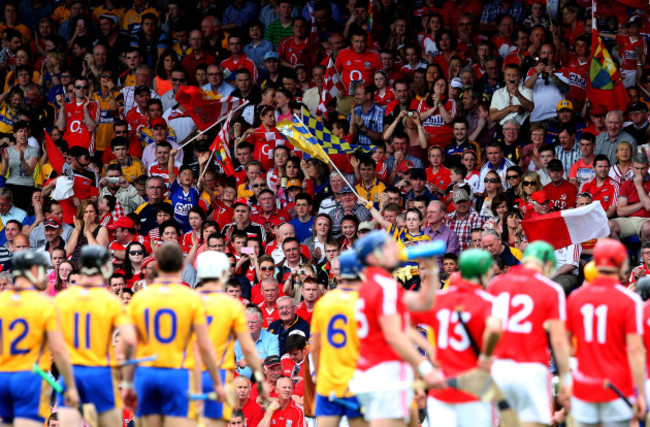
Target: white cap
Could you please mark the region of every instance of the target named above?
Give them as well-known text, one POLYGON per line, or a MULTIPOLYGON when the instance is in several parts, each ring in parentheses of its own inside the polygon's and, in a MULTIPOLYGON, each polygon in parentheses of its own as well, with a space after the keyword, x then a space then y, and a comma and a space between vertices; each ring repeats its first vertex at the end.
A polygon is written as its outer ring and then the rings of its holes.
POLYGON ((462 80, 460 78, 456 77, 451 80, 451 87, 454 88, 459 89, 463 89, 464 87, 462 80))
POLYGON ((230 262, 228 258, 224 253, 215 251, 205 251, 198 255, 197 260, 197 277, 199 280, 218 279, 224 284, 229 278, 229 272, 230 262))

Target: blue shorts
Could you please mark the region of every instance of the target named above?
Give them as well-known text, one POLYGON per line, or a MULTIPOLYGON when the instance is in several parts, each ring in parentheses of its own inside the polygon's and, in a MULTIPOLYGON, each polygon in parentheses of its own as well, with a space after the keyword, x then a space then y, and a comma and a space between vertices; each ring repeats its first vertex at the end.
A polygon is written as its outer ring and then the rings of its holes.
MULTIPOLYGON (((118 388, 113 369, 109 367, 98 367, 78 365, 73 366, 74 377, 81 403, 94 405, 98 415, 121 406, 121 402, 118 388)), ((57 402, 59 406, 65 407, 63 395, 58 395, 57 402)), ((59 381, 62 385, 62 377, 59 381)))
MULTIPOLYGON (((354 418, 363 417, 363 416, 359 409, 353 409, 336 402, 329 401, 329 397, 318 394, 316 394, 315 416, 346 416, 349 418, 354 418)), ((337 400, 348 402, 350 405, 354 405, 359 408, 359 403, 356 397, 337 398, 337 400)))
POLYGON ((197 414, 194 402, 190 402, 188 394, 193 388, 192 380, 189 369, 182 369, 143 367, 136 367, 134 379, 134 388, 138 396, 138 405, 136 416, 158 415, 178 417, 195 419, 197 414))
POLYGON ((4 423, 9 424, 13 423, 15 419, 24 419, 36 421, 43 424, 50 412, 50 402, 51 386, 44 380, 36 374, 30 371, 19 371, 17 372, 0 372, 0 417, 4 423))
MULTIPOLYGON (((204 404, 204 417, 214 419, 221 419, 229 421, 232 415, 232 408, 226 403, 213 400, 206 400, 204 404)), ((202 374, 202 392, 205 393, 213 392, 214 390, 213 382, 208 371, 204 371, 202 374)), ((232 372, 227 370, 220 370, 221 384, 231 383, 233 378, 232 372)))

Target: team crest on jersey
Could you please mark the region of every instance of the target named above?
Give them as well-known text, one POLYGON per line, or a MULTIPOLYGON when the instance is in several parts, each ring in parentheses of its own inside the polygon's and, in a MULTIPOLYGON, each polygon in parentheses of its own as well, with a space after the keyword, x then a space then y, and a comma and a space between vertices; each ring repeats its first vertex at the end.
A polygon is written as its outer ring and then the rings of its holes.
POLYGON ((292 427, 292 420, 286 420, 286 427, 292 427))
POLYGON ((439 183, 441 185, 445 184, 444 183, 444 180, 440 180, 439 183))
POLYGON ((604 202, 608 202, 609 200, 609 196, 604 196, 603 199, 604 202))
POLYGON ((365 62, 364 65, 366 68, 370 68, 370 62, 365 62))
POLYGON ((72 116, 71 112, 68 112, 67 115, 67 117, 71 117, 72 116))
POLYGON ((346 63, 346 65, 349 65, 347 66, 351 65, 351 61, 348 60, 346 63))

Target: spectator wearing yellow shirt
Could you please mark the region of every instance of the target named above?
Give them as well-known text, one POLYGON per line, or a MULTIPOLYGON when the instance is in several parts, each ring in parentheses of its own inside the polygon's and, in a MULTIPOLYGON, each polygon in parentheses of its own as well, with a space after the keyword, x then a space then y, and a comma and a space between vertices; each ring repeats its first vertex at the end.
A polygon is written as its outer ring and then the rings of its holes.
POLYGON ((376 177, 376 162, 370 157, 365 156, 358 160, 354 157, 351 157, 350 161, 353 166, 355 171, 355 175, 360 182, 355 187, 357 193, 365 199, 373 203, 375 208, 379 208, 379 196, 386 188, 385 184, 376 177))
POLYGON ((180 60, 193 52, 193 50, 189 42, 189 30, 186 26, 182 25, 173 30, 173 39, 178 41, 173 44, 171 48, 178 56, 180 60))
POLYGON ((150 13, 154 14, 157 17, 159 17, 159 13, 154 7, 150 7, 146 1, 147 0, 134 0, 133 7, 126 11, 122 20, 122 29, 131 35, 135 35, 140 30, 142 22, 142 18, 145 14, 150 13))
POLYGON ((25 25, 19 22, 18 8, 18 4, 12 1, 5 3, 3 12, 4 21, 0 25, 0 35, 6 28, 11 28, 17 30, 22 35, 24 44, 28 45, 31 39, 31 30, 25 25))
POLYGON ((0 136, 11 135, 13 132, 14 123, 17 119, 16 115, 18 110, 24 107, 24 95, 21 89, 16 86, 8 91, 0 94, 0 136))
POLYGON ((99 73, 100 89, 92 94, 91 100, 98 103, 100 111, 100 117, 95 136, 96 152, 102 152, 108 148, 111 139, 113 135, 113 122, 122 114, 123 108, 123 96, 119 91, 115 91, 115 84, 112 79, 112 74, 109 70, 104 70, 99 73))
POLYGON ((97 25, 99 25, 99 20, 101 15, 106 14, 112 14, 118 17, 120 22, 121 23, 126 11, 126 9, 122 7, 116 7, 112 0, 105 0, 103 4, 99 6, 94 8, 91 16, 93 21, 97 25))
POLYGON ((116 158, 109 163, 109 166, 115 164, 120 166, 124 177, 130 184, 139 176, 146 173, 143 163, 138 159, 133 157, 128 154, 129 146, 129 140, 124 137, 116 137, 111 142, 111 148, 113 153, 116 158))

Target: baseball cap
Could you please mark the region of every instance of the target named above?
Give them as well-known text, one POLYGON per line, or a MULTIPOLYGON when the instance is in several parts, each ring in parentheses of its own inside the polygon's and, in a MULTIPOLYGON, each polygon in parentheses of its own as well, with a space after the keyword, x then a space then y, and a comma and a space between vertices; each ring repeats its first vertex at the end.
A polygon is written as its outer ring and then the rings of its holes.
POLYGON ((99 17, 99 19, 107 19, 112 20, 115 24, 119 24, 119 17, 113 14, 109 13, 105 14, 101 14, 99 17))
POLYGON ((151 127, 152 129, 156 127, 157 126, 165 126, 163 127, 167 128, 167 122, 161 117, 159 117, 152 120, 151 121, 151 127))
POLYGON ((403 160, 397 167, 397 171, 399 172, 406 173, 414 167, 414 163, 409 160, 403 160))
POLYGON ((640 25, 641 23, 641 17, 637 15, 634 15, 630 17, 626 23, 626 26, 628 26, 632 24, 635 24, 640 25))
POLYGON ((232 206, 234 209, 237 205, 241 204, 247 206, 248 206, 247 200, 245 198, 241 197, 241 198, 236 199, 232 206))
POLYGON ((627 113, 638 112, 645 112, 649 111, 647 105, 643 102, 633 102, 629 104, 627 109, 627 113))
POLYGON ((280 357, 275 355, 270 355, 272 356, 269 356, 264 359, 263 366, 270 367, 280 365, 282 364, 280 357))
POLYGON ((352 193, 353 193, 352 189, 347 185, 344 185, 341 189, 339 193, 341 194, 352 193))
POLYGON ((455 203, 463 201, 469 201, 470 199, 469 195, 464 189, 460 189, 453 192, 453 194, 452 199, 453 197, 453 202, 455 203))
POLYGON ((456 77, 451 80, 451 87, 454 88, 459 89, 463 89, 464 87, 462 80, 460 78, 456 77))
POLYGON ((51 219, 49 219, 44 222, 44 227, 48 227, 57 229, 61 227, 61 223, 57 220, 53 218, 51 219))
POLYGON ((572 111, 574 110, 573 103, 570 101, 565 99, 565 100, 560 101, 557 105, 556 111, 560 111, 564 109, 568 109, 572 111))
POLYGON ((141 268, 144 268, 149 264, 157 260, 156 259, 156 258, 152 256, 147 256, 149 257, 144 258, 141 265, 141 268))
POLYGON ((608 111, 607 107, 601 104, 593 106, 590 114, 594 116, 602 116, 606 115, 608 111))
POLYGON ((131 229, 135 228, 135 225, 132 219, 126 216, 122 216, 118 220, 107 226, 108 229, 114 230, 118 228, 122 228, 131 229))
POLYGON ((274 51, 269 51, 264 55, 263 60, 264 62, 270 59, 273 59, 279 61, 280 59, 280 57, 278 53, 274 51))
POLYGON ((271 226, 275 226, 273 227, 279 226, 288 222, 288 219, 283 215, 276 215, 271 218, 269 222, 271 226))
POLYGON ((134 90, 134 95, 139 95, 143 93, 150 93, 150 89, 146 86, 137 86, 134 90))
POLYGON ((557 159, 553 159, 548 163, 547 168, 548 170, 557 171, 563 170, 564 169, 561 161, 557 159))
POLYGON ((302 188, 302 185, 300 180, 296 179, 289 179, 286 186, 287 188, 288 189, 292 187, 298 187, 302 188))
POLYGON ((365 222, 361 222, 358 228, 358 231, 366 230, 371 231, 375 229, 375 228, 372 223, 373 222, 367 221, 363 221, 365 222))
POLYGON ((549 201, 548 197, 545 191, 543 190, 542 190, 534 192, 531 196, 531 199, 536 202, 542 204, 549 201))

